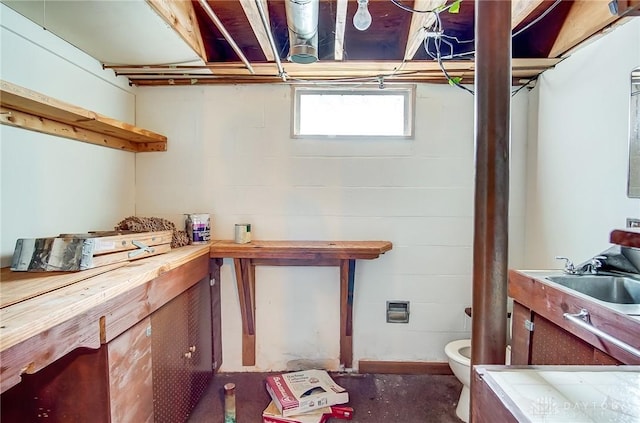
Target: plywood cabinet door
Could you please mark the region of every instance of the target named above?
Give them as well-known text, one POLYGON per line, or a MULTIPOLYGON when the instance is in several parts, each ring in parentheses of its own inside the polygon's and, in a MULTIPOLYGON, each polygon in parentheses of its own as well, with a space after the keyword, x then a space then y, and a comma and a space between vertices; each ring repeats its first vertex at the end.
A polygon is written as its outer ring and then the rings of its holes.
POLYGON ((206 389, 213 372, 212 306, 210 291, 209 280, 207 279, 187 291, 188 307, 188 347, 189 353, 186 362, 188 369, 190 383, 189 398, 189 411, 193 410, 206 389))
POLYGON ((511 344, 511 365, 526 365, 530 364, 530 348, 532 332, 530 330, 530 325, 532 318, 532 314, 530 310, 519 303, 514 301, 513 306, 511 324, 512 335, 511 344))
POLYGON ((204 391, 212 374, 211 307, 209 284, 210 279, 206 278, 162 307, 151 315, 153 375, 153 398, 155 423, 176 423, 185 421, 204 391))
POLYGON ((151 353, 151 328, 150 318, 147 317, 108 344, 108 362, 111 422, 128 423, 153 423, 153 418, 152 358, 151 353))
POLYGON ((512 357, 511 364, 516 365, 586 365, 603 364, 607 365, 620 364, 617 360, 554 323, 517 302, 514 302, 512 324, 512 357))
MULTIPOLYGON (((102 344, 99 349, 78 348, 35 373, 22 375, 23 381, 0 395, 0 418, 3 423, 19 423, 35 421, 70 423, 123 423, 184 422, 201 397, 213 373, 212 292, 216 292, 216 322, 219 329, 219 285, 215 291, 210 285, 208 275, 193 285, 206 271, 207 256, 180 269, 166 273, 153 281, 133 316, 146 315, 150 304, 162 304, 161 300, 173 299, 123 332, 106 344, 102 344), (176 287, 191 286, 185 292, 176 287)), ((217 335, 216 346, 219 354, 220 339, 217 335)))
POLYGON ((535 365, 615 365, 621 363, 612 357, 583 340, 541 316, 534 313, 534 330, 532 334, 530 364, 535 365))

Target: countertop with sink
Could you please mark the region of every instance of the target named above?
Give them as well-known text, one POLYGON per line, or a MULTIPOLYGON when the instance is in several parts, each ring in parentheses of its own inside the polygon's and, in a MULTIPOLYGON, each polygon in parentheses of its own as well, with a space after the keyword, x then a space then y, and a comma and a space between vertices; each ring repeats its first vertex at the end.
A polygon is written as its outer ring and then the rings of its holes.
MULTIPOLYGON (((565 362, 571 359, 571 342, 558 340, 563 332, 599 350, 602 354, 593 364, 617 364, 601 360, 606 355, 624 364, 640 364, 640 358, 637 354, 640 349, 640 305, 628 302, 640 303, 640 285, 636 286, 635 301, 625 288, 624 284, 640 283, 640 281, 622 277, 586 275, 566 275, 560 270, 509 270, 509 296, 514 299, 513 343, 512 348, 515 359, 514 364, 592 364, 589 362, 565 362), (550 353, 542 353, 543 362, 536 362, 536 341, 566 345, 567 355, 563 362, 550 362, 550 353), (553 325, 558 328, 559 333, 542 337, 541 331, 553 325), (610 285, 611 289, 593 292, 597 282, 603 282, 610 285), (553 341, 542 340, 551 336, 553 341)), ((583 346, 575 346, 579 351, 583 346)), ((549 345, 549 349, 553 349, 553 345, 549 345)))
MULTIPOLYGON (((499 421, 504 422, 640 422, 640 298, 640 275, 632 273, 569 274, 560 270, 509 270, 508 292, 514 303, 512 318, 513 327, 511 366, 475 366, 473 372, 473 416, 476 423, 499 421)), ((611 232, 611 242, 625 249, 632 249, 636 268, 640 249, 640 229, 624 229, 611 232)))
POLYGON ((554 288, 580 298, 588 304, 593 303, 597 304, 635 319, 640 318, 640 275, 634 275, 606 272, 595 274, 567 274, 559 270, 513 270, 527 277, 535 279, 554 288))
MULTIPOLYGON (((561 270, 509 270, 508 294, 514 301, 513 322, 512 363, 522 365, 573 364, 640 364, 640 274, 628 272, 601 272, 597 268, 589 268, 593 273, 567 266, 567 271, 577 270, 579 274, 571 274, 561 270)), ((621 229, 611 231, 610 242, 620 247, 622 254, 637 268, 636 260, 640 254, 640 229, 621 229)))

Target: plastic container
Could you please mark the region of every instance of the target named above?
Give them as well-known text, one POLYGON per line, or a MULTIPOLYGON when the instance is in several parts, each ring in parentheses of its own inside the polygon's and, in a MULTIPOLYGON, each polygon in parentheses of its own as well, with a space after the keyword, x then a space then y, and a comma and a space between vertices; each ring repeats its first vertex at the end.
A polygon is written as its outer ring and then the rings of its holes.
POLYGON ((191 244, 205 244, 210 241, 210 214, 185 214, 185 227, 191 244))

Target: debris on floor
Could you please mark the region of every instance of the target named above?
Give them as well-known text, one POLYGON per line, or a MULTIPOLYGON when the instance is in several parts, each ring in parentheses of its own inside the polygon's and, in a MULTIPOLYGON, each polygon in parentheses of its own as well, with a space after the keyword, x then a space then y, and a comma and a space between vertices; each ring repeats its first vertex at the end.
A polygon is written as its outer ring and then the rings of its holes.
POLYGON ((272 400, 268 406, 263 412, 262 417, 262 423, 324 423, 328 422, 330 418, 334 418, 346 420, 351 420, 353 416, 354 411, 352 407, 341 405, 336 405, 328 407, 324 407, 304 414, 284 417, 272 400))
POLYGON ((353 415, 353 408, 344 406, 340 407, 336 405, 347 403, 349 399, 348 392, 334 381, 325 370, 305 370, 302 371, 271 375, 266 377, 265 386, 272 400, 263 413, 263 423, 323 423, 332 417, 351 419, 353 415))
MULTIPOLYGON (((385 374, 367 374, 330 372, 332 379, 349 392, 349 401, 347 405, 355 410, 352 420, 343 423, 370 423, 391 422, 414 423, 462 423, 455 414, 455 410, 462 385, 454 375, 413 374, 409 375, 385 374)), ((201 400, 191 414, 188 423, 215 423, 224 421, 224 385, 231 382, 235 384, 237 421, 241 423, 254 423, 262 421, 262 414, 272 399, 265 388, 266 377, 277 374, 272 372, 220 372, 215 375, 201 400)), ((327 423, 337 423, 342 421, 332 417, 327 423)))

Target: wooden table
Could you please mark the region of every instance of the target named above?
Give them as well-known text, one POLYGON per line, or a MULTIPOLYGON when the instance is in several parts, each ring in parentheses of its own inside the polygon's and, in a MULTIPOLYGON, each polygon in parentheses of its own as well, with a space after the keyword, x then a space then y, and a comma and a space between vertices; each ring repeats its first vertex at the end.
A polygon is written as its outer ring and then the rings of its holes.
POLYGON ((237 244, 230 240, 212 241, 209 257, 218 259, 232 258, 234 262, 242 320, 242 364, 246 366, 255 365, 255 266, 261 265, 276 266, 340 266, 340 364, 347 368, 352 368, 352 314, 355 279, 355 260, 362 259, 371 260, 392 249, 392 243, 387 241, 253 241, 247 244, 237 244))

